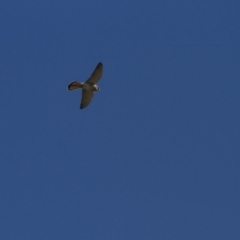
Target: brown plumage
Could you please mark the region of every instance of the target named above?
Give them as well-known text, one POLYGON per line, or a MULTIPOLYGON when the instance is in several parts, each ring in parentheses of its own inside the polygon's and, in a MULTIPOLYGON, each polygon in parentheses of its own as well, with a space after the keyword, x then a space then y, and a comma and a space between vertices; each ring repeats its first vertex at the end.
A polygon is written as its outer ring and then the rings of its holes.
POLYGON ((80 82, 74 81, 68 85, 68 90, 73 90, 77 89, 82 88, 82 97, 80 107, 80 109, 82 109, 88 106, 92 99, 94 95, 94 91, 97 91, 101 89, 95 84, 99 81, 102 76, 103 70, 103 65, 100 61, 92 73, 92 74, 84 83, 80 82))

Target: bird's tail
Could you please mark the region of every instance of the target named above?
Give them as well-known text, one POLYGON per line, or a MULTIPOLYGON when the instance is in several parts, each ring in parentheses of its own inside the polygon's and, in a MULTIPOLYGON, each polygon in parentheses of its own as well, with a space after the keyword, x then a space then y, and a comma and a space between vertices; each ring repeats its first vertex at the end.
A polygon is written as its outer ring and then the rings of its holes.
POLYGON ((80 88, 82 88, 83 84, 84 83, 80 83, 76 81, 73 82, 68 85, 68 90, 74 90, 80 88))

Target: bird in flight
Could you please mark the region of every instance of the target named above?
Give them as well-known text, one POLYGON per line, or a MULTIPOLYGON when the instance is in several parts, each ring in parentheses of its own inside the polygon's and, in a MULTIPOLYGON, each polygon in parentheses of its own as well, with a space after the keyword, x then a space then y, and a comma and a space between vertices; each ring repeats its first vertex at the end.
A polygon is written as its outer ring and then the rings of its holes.
POLYGON ((81 100, 80 109, 82 109, 88 106, 92 99, 94 95, 94 91, 96 91, 100 90, 99 85, 98 87, 96 83, 100 80, 103 72, 103 64, 100 62, 99 62, 94 70, 92 74, 84 83, 75 81, 71 82, 68 86, 68 90, 74 90, 80 88, 82 88, 82 96, 81 100))

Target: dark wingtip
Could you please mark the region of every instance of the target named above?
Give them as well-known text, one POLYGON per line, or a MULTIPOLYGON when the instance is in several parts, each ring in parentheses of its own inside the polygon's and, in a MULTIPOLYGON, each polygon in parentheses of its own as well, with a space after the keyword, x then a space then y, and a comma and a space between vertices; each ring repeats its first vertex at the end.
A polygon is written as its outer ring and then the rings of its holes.
POLYGON ((70 92, 71 89, 71 86, 73 82, 71 82, 67 87, 67 88, 70 92))

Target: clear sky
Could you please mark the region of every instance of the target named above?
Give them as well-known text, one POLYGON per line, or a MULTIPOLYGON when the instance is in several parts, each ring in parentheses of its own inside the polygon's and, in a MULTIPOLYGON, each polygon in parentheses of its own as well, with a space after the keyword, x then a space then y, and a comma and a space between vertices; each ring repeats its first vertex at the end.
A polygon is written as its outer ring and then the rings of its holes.
POLYGON ((7 240, 170 240, 240 240, 240 23, 240 1, 201 0, 109 1, 60 1, 0 0, 0 78, 1 84, 0 105, 0 240, 7 240), (86 81, 99 61, 104 64, 104 73, 99 85, 101 89, 87 108, 80 111, 81 90, 67 92, 67 85, 73 80, 86 81))

